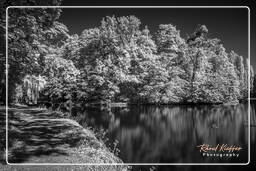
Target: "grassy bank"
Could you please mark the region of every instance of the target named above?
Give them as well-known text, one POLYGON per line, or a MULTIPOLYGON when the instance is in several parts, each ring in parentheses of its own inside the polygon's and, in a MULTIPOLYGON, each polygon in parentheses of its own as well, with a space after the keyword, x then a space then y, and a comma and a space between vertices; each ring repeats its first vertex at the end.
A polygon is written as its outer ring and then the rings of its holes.
MULTIPOLYGON (((22 107, 10 108, 8 115, 9 119, 8 136, 9 141, 8 162, 11 163, 122 163, 121 159, 120 159, 108 149, 104 143, 95 137, 94 133, 91 130, 84 128, 75 121, 70 119, 65 119, 63 113, 50 111, 45 109, 22 107)), ((127 167, 121 166, 74 166, 76 167, 68 166, 63 167, 61 166, 41 166, 43 167, 33 166, 26 167, 22 166, 4 166, 5 156, 5 138, 1 138, 1 159, 2 167, 9 170, 21 170, 25 169, 38 170, 71 170, 74 168, 77 170, 127 170, 127 167)), ((5 110, 3 106, 0 110, 1 118, 1 124, 3 128, 0 135, 4 135, 5 129, 4 130, 5 110)))

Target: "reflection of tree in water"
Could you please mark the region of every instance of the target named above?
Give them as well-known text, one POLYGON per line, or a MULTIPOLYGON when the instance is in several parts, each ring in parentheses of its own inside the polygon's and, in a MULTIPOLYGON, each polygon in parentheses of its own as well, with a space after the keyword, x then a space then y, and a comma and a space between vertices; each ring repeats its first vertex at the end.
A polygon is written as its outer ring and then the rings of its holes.
POLYGON ((251 158, 254 159, 256 158, 256 147, 255 149, 256 145, 255 146, 256 142, 256 101, 254 100, 252 100, 250 104, 251 105, 250 112, 250 118, 251 130, 250 128, 251 134, 250 138, 251 142, 251 158))
MULTIPOLYGON (((132 106, 129 110, 121 109, 113 109, 110 111, 104 111, 90 110, 77 114, 79 123, 82 124, 86 122, 89 126, 100 129, 104 129, 108 131, 108 138, 113 141, 116 139, 121 143, 117 146, 121 149, 120 156, 125 162, 211 162, 209 158, 203 159, 196 146, 205 143, 212 145, 221 144, 238 145, 244 147, 246 154, 247 142, 247 129, 246 125, 247 115, 247 104, 240 104, 235 106, 215 105, 205 105, 189 106, 185 105, 179 106, 158 106, 132 106)), ((228 162, 230 161, 225 160, 224 160, 218 162, 228 162)))
MULTIPOLYGON (((246 148, 247 140, 247 130, 243 123, 246 119, 246 114, 243 112, 247 110, 245 105, 240 105, 236 106, 200 106, 154 107, 138 108, 132 110, 126 114, 122 115, 116 115, 116 118, 121 122, 121 126, 117 125, 116 129, 112 131, 113 136, 120 140, 121 157, 125 157, 125 161, 146 162, 199 162, 202 160, 201 155, 196 148, 196 146, 205 143, 213 145, 220 144, 240 145, 246 148)), ((109 127, 113 127, 112 123, 111 121, 109 127)))

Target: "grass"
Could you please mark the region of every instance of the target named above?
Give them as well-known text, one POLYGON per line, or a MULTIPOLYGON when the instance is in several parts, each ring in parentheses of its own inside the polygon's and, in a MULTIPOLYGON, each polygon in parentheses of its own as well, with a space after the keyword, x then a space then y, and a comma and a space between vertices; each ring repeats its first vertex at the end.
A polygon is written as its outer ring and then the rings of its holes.
MULTIPOLYGON (((64 113, 49 111, 45 109, 22 107, 9 108, 8 117, 9 122, 8 133, 9 134, 8 159, 9 163, 97 163, 123 163, 103 142, 96 138, 95 133, 92 131, 83 127, 73 120, 64 118, 64 113)), ((108 170, 119 171, 128 170, 128 166, 39 166, 5 166, 5 156, 2 155, 0 159, 2 164, 0 168, 3 167, 3 170, 83 170, 108 170)), ((1 135, 5 135, 5 109, 0 107, 1 131, 1 135)), ((5 138, 1 137, 1 149, 0 153, 5 155, 5 138)))

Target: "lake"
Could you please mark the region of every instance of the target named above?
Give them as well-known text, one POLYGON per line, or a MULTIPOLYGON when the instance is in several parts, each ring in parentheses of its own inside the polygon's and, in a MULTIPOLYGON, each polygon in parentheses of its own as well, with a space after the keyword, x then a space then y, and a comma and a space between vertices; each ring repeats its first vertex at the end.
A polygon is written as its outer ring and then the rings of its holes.
MULTIPOLYGON (((131 106, 127 108, 112 108, 111 111, 101 111, 94 109, 86 110, 82 112, 74 112, 74 115, 78 115, 80 124, 89 126, 98 129, 107 131, 106 136, 109 140, 108 143, 111 144, 117 140, 118 141, 119 157, 126 163, 213 163, 228 163, 232 162, 241 163, 246 163, 248 159, 248 103, 242 103, 244 104, 232 105, 180 105, 158 106, 131 106), (203 144, 209 145, 209 147, 214 147, 224 145, 227 147, 241 147, 242 149, 238 151, 229 152, 207 151, 208 154, 215 154, 215 156, 205 156, 198 146, 203 144), (231 154, 233 153, 239 156, 224 156, 224 154, 231 154)), ((254 100, 251 104, 251 124, 256 124, 256 116, 255 114, 256 104, 254 100)), ((254 143, 255 136, 250 137, 254 143)), ((251 132, 255 135, 255 129, 251 132)))

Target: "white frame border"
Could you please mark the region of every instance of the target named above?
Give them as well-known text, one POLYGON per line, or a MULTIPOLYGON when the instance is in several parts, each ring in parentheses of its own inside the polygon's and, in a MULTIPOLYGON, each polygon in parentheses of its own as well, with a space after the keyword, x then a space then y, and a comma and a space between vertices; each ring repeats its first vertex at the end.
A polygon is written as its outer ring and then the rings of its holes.
POLYGON ((88 166, 93 165, 91 166, 102 165, 114 165, 112 166, 123 165, 131 166, 134 165, 249 165, 250 161, 250 66, 250 45, 251 47, 250 40, 250 8, 247 6, 8 6, 6 9, 6 163, 9 165, 39 165, 37 166, 44 165, 84 165, 88 166), (248 72, 248 162, 246 163, 9 163, 8 160, 8 68, 8 14, 8 9, 10 9, 11 8, 61 8, 59 9, 66 8, 246 8, 248 11, 248 57, 249 61, 248 72))

